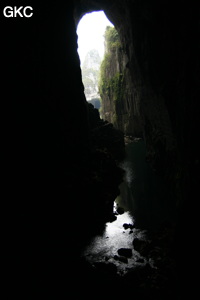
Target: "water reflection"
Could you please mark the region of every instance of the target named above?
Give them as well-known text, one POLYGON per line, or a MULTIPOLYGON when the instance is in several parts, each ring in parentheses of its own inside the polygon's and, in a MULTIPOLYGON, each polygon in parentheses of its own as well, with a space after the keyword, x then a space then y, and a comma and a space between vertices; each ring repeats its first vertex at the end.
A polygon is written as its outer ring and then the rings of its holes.
POLYGON ((103 262, 107 262, 115 264, 117 266, 119 274, 124 274, 130 269, 131 269, 139 264, 146 264, 145 258, 141 259, 141 257, 139 253, 133 249, 133 245, 132 243, 134 238, 145 239, 145 231, 140 230, 135 228, 131 229, 125 229, 123 225, 126 224, 135 224, 132 216, 129 212, 125 212, 122 214, 117 216, 117 218, 114 222, 110 222, 106 223, 105 229, 102 235, 97 236, 93 239, 91 243, 85 250, 84 255, 90 263, 103 262), (116 255, 118 255, 118 250, 121 248, 125 248, 132 249, 132 257, 127 259, 129 260, 126 263, 116 260, 116 255))
POLYGON ((96 236, 85 250, 84 255, 91 263, 100 262, 110 262, 116 264, 121 275, 128 270, 133 268, 139 264, 146 264, 147 262, 145 258, 140 256, 138 252, 133 249, 133 240, 136 238, 142 240, 146 239, 145 231, 140 228, 147 228, 147 225, 157 221, 155 216, 155 212, 162 219, 166 212, 165 201, 167 192, 160 178, 156 177, 151 168, 145 160, 145 143, 141 140, 139 141, 130 143, 126 147, 126 157, 123 163, 121 164, 121 168, 125 170, 124 181, 120 186, 120 196, 115 200, 114 211, 116 211, 117 206, 122 207, 126 211, 122 214, 118 214, 115 222, 105 224, 105 229, 102 235, 96 236), (132 257, 120 262, 116 257, 120 248, 125 248, 132 249, 132 257), (125 229, 124 224, 130 224, 134 225, 133 228, 125 229))
POLYGON ((123 207, 133 215, 136 223, 138 227, 143 228, 149 228, 163 221, 168 216, 169 210, 170 197, 169 192, 162 178, 155 174, 150 165, 146 161, 146 151, 145 144, 143 140, 138 141, 129 143, 126 147, 126 156, 125 161, 121 164, 121 168, 125 170, 124 182, 120 186, 120 196, 115 200, 119 205, 123 207))

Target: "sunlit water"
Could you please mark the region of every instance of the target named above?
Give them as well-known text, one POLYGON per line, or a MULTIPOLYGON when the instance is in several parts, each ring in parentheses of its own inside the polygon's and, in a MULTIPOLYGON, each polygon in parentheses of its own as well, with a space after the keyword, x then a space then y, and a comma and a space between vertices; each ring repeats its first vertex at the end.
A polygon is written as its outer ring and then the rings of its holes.
POLYGON ((136 266, 146 264, 146 259, 133 249, 133 238, 146 239, 145 233, 146 232, 136 228, 130 229, 131 228, 125 229, 122 224, 134 224, 133 218, 129 212, 125 212, 122 214, 117 216, 117 218, 115 221, 106 223, 104 231, 102 235, 97 236, 93 239, 91 243, 85 250, 84 255, 88 261, 92 264, 98 262, 108 262, 117 265, 118 273, 122 275, 128 271, 136 266), (128 258, 128 262, 125 263, 115 259, 116 255, 119 256, 117 251, 121 248, 125 248, 132 249, 132 257, 128 258))
MULTIPOLYGON (((157 180, 151 169, 145 160, 145 146, 143 141, 133 142, 126 146, 126 157, 120 167, 125 170, 124 180, 120 187, 120 194, 115 201, 114 208, 114 213, 117 205, 123 208, 125 212, 117 215, 117 219, 113 222, 106 223, 104 232, 100 235, 95 237, 84 251, 84 255, 91 264, 98 262, 112 263, 116 265, 118 269, 118 273, 122 275, 135 267, 139 265, 145 265, 147 262, 146 258, 141 256, 133 247, 133 241, 136 237, 141 240, 147 240, 146 231, 134 227, 135 218, 137 214, 137 222, 138 220, 138 212, 142 212, 140 221, 150 221, 152 223, 155 218, 153 213, 155 207, 159 207, 164 201, 160 201, 163 197, 163 192, 161 184, 157 185, 157 180), (119 258, 118 250, 121 248, 125 248, 132 249, 132 257, 127 259, 129 261, 123 261, 116 259, 117 255, 119 258), (123 224, 133 224, 133 229, 125 229, 123 224)), ((165 207, 161 207, 160 214, 162 219, 162 212, 165 211, 165 207)), ((148 261, 149 264, 153 266, 153 262, 148 261)))

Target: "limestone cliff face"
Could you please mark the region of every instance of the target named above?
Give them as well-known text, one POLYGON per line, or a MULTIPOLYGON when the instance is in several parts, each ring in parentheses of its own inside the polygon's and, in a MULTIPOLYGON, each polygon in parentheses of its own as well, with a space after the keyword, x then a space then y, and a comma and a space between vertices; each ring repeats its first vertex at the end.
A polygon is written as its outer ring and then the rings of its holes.
POLYGON ((100 83, 99 87, 101 99, 102 104, 101 113, 102 118, 114 124, 115 127, 121 130, 124 134, 138 136, 142 136, 142 128, 140 120, 140 113, 139 113, 136 101, 133 101, 132 92, 132 84, 130 72, 127 67, 128 59, 120 41, 120 38, 115 28, 111 27, 107 27, 105 34, 105 54, 104 59, 101 65, 100 83))

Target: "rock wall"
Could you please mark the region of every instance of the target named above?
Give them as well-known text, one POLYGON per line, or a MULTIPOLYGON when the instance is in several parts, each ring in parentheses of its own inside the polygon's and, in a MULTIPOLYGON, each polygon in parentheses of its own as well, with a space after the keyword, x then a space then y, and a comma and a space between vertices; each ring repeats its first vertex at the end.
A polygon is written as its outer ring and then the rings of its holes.
POLYGON ((121 44, 119 36, 115 28, 108 27, 105 34, 105 54, 104 59, 101 65, 100 80, 99 88, 100 92, 101 100, 102 104, 101 113, 102 118, 114 124, 114 126, 120 130, 126 135, 131 135, 139 137, 143 136, 142 135, 142 128, 140 120, 140 115, 137 109, 137 104, 135 101, 131 102, 132 96, 132 84, 131 75, 127 67, 128 59, 126 54, 121 44))
MULTIPOLYGON (((20 294, 23 300, 26 294, 32 298, 35 294, 42 293, 52 296, 52 290, 64 292, 66 274, 72 275, 73 270, 77 268, 77 260, 72 264, 67 257, 79 255, 83 246, 97 229, 102 226, 112 213, 112 203, 119 192, 118 186, 122 179, 122 175, 116 163, 115 151, 112 147, 112 142, 107 143, 101 136, 101 129, 97 130, 101 143, 94 143, 92 131, 100 120, 98 114, 94 117, 93 111, 89 108, 84 95, 81 77, 80 63, 77 51, 77 38, 74 17, 74 1, 65 1, 59 0, 55 6, 55 1, 44 1, 40 3, 33 3, 33 18, 6 18, 1 14, 2 44, 2 63, 1 68, 3 76, 1 81, 2 109, 3 115, 1 119, 2 128, 2 181, 3 241, 5 270, 8 298, 13 298, 12 293, 20 294)), ((123 140, 121 136, 114 141, 123 148, 123 140)), ((112 140, 113 135, 118 135, 110 129, 107 140, 112 140)), ((1 1, 2 11, 4 5, 12 5, 6 1, 1 1)))

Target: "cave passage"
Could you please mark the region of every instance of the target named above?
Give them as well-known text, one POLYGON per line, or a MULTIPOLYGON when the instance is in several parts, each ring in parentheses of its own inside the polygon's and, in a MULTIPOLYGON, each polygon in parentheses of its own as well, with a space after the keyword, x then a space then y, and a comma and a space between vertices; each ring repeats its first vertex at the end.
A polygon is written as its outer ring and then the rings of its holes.
MULTIPOLYGON (((117 198, 114 205, 118 205, 125 212, 123 216, 118 215, 116 222, 105 224, 106 228, 101 237, 97 236, 86 251, 86 256, 92 257, 92 261, 98 257, 102 261, 105 256, 111 258, 112 262, 115 262, 114 256, 117 252, 116 247, 120 248, 119 244, 132 245, 133 236, 126 231, 124 235, 123 226, 123 222, 136 224, 141 228, 148 228, 155 225, 153 223, 162 222, 163 217, 165 219, 167 213, 166 202, 159 199, 164 199, 167 192, 163 183, 158 176, 155 175, 149 164, 145 161, 146 151, 146 146, 143 138, 131 138, 126 145, 126 156, 120 166, 125 172, 124 179, 120 187, 120 194, 117 198), (159 220, 153 212, 159 210, 159 220), (116 242, 116 237, 120 242, 116 242)), ((82 72, 82 79, 84 86, 86 99, 89 103, 93 104, 94 108, 100 109, 98 102, 100 103, 100 97, 98 87, 98 83, 100 66, 105 54, 105 38, 107 26, 114 27, 114 25, 108 20, 103 11, 85 14, 79 22, 77 27, 78 43, 78 51, 82 72)), ((135 253, 133 257, 132 265, 135 266, 135 260, 139 259, 135 253)), ((115 92, 110 97, 111 101, 116 103, 115 92)), ((134 229, 134 236, 140 235, 138 229, 134 229)), ((115 71, 119 76, 122 71, 120 67, 115 71)), ((114 81, 121 88, 122 81, 114 81)), ((121 59, 120 53, 112 60, 121 59)), ((115 52, 121 53, 117 47, 115 52)), ((107 80, 109 83, 110 78, 108 76, 107 80)), ((119 96, 118 100, 123 101, 119 96)), ((107 73, 112 68, 108 68, 107 73)), ((109 118, 105 120, 110 122, 109 118)), ((122 64, 123 60, 118 63, 122 64)))
MULTIPOLYGON (((198 271, 199 200, 199 100, 200 96, 199 15, 198 2, 146 0, 115 1, 95 0, 49 1, 34 1, 32 18, 5 18, 1 12, 2 88, 2 127, 2 199, 3 275, 6 299, 15 299, 18 293, 21 299, 62 299, 70 294, 76 299, 84 298, 121 299, 128 293, 133 299, 154 300, 195 299, 198 291, 198 271), (97 112, 86 100, 83 90, 80 65, 77 49, 76 25, 85 14, 96 10, 103 11, 116 28, 120 39, 115 56, 111 56, 110 68, 105 68, 105 83, 103 87, 106 103, 102 110, 101 121, 97 112), (108 254, 103 256, 104 266, 100 261, 91 266, 80 255, 82 249, 94 233, 113 217, 113 203, 119 193, 119 187, 123 174, 116 162, 124 151, 124 136, 145 139, 128 145, 126 154, 134 157, 134 173, 127 172, 128 185, 133 178, 133 189, 120 189, 125 194, 129 191, 130 201, 134 195, 134 222, 122 220, 124 215, 118 214, 120 234, 131 238, 131 244, 118 245, 111 258, 108 254), (147 242, 134 235, 139 227, 138 221, 156 221, 156 216, 163 222, 149 233, 147 242), (114 261, 126 268, 134 257, 130 255, 130 247, 139 254, 134 262, 137 268, 121 277, 117 276, 114 261), (145 162, 145 157, 157 176, 166 182, 167 190, 154 183, 154 178, 145 162), (174 292, 176 287, 180 290, 180 297, 174 292)), ((96 35, 99 20, 96 27, 90 23, 85 36, 84 44, 89 46, 89 40, 97 40, 88 31, 93 28, 96 35)), ((108 243, 112 232, 108 231, 104 237, 108 243)), ((125 161, 124 167, 131 165, 130 161, 125 161)), ((92 99, 94 95, 90 93, 88 99, 92 99)))
MULTIPOLYGON (((86 100, 100 111, 102 121, 120 131, 125 141, 125 157, 118 166, 124 171, 123 181, 119 187, 120 193, 115 200, 111 219, 105 221, 104 228, 96 230, 95 225, 91 223, 93 230, 93 237, 84 248, 82 254, 86 261, 101 279, 105 276, 114 279, 117 273, 118 279, 125 278, 133 272, 143 272, 141 281, 145 281, 147 276, 149 277, 147 285, 159 280, 160 274, 163 279, 162 285, 166 285, 166 266, 171 265, 169 272, 174 273, 174 261, 168 256, 163 266, 159 267, 159 260, 166 255, 167 248, 166 244, 171 233, 171 224, 165 223, 171 213, 168 208, 169 193, 163 180, 156 174, 146 160, 146 142, 143 138, 143 130, 141 124, 142 117, 138 111, 137 94, 135 89, 139 75, 134 69, 135 83, 131 75, 130 60, 127 49, 125 51, 121 30, 115 30, 115 26, 108 20, 103 11, 85 14, 80 20, 77 27, 78 43, 78 51, 86 100), (159 238, 155 228, 160 227, 160 223, 162 228, 159 238)), ((101 188, 106 190, 110 180, 108 177, 101 188)), ((104 200, 99 198, 95 204, 99 205, 104 200)), ((95 139, 102 138, 95 133, 95 139)), ((104 214, 103 209, 100 214, 104 214)))

